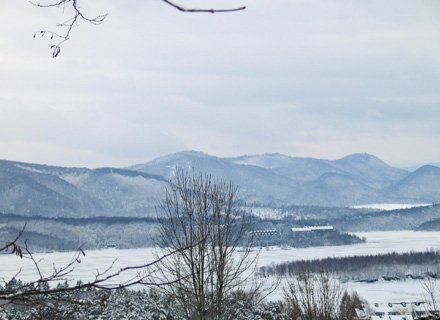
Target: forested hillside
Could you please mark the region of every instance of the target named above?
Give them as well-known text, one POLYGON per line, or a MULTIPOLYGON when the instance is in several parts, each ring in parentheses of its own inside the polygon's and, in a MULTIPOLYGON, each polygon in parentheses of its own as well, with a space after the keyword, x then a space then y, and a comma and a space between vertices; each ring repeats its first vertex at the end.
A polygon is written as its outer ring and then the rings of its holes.
POLYGON ((141 217, 154 216, 156 206, 163 197, 165 189, 177 168, 191 171, 208 173, 215 177, 229 181, 240 187, 240 198, 250 206, 257 205, 277 207, 302 206, 341 207, 373 203, 435 203, 440 201, 439 185, 440 168, 432 166, 425 166, 411 173, 391 166, 374 156, 366 154, 354 154, 338 160, 328 160, 308 158, 298 158, 277 154, 268 154, 230 158, 221 158, 194 151, 186 151, 159 158, 145 164, 136 165, 126 169, 114 168, 99 168, 95 169, 52 166, 0 160, 0 211, 5 213, 54 217, 131 216, 141 217))

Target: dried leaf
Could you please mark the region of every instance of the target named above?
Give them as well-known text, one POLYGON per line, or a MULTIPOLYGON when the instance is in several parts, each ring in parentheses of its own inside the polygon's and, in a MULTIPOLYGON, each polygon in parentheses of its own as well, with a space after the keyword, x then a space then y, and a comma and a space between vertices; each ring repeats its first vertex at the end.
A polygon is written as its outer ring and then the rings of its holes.
POLYGON ((55 45, 51 46, 53 58, 57 57, 59 55, 60 51, 60 47, 58 45, 55 45))

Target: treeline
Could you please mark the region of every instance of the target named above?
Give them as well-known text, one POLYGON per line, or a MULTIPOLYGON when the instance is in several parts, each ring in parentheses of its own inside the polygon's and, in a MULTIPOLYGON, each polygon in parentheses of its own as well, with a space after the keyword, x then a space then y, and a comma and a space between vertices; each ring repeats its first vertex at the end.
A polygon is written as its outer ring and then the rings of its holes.
MULTIPOLYGON (((30 304, 23 303, 15 304, 0 300, 0 319, 29 320, 40 319, 63 320, 76 320, 80 319, 97 320, 149 320, 153 319, 174 320, 190 320, 195 319, 185 314, 176 299, 167 293, 166 288, 159 287, 146 290, 138 290, 120 289, 106 290, 91 288, 70 291, 68 283, 61 283, 56 286, 59 292, 46 296, 41 296, 30 304)), ((322 276, 314 280, 322 281, 328 286, 321 286, 318 282, 309 296, 313 303, 308 303, 306 307, 301 302, 305 296, 296 295, 291 289, 297 286, 301 289, 304 283, 300 281, 291 284, 285 294, 277 301, 267 301, 260 295, 250 292, 239 290, 233 292, 224 297, 227 306, 219 316, 214 319, 222 320, 285 320, 289 319, 308 320, 325 320, 354 319, 355 308, 359 308, 364 301, 355 293, 349 294, 342 291, 331 283, 329 278, 322 276)), ((0 293, 12 291, 23 285, 20 280, 13 279, 0 288, 0 293)), ((44 282, 45 289, 50 287, 44 282)), ((202 319, 213 319, 208 316, 202 319)))
POLYGON ((336 227, 340 230, 355 232, 356 231, 374 231, 411 230, 418 230, 420 225, 420 230, 438 230, 439 225, 437 223, 437 228, 430 228, 430 220, 434 225, 435 223, 434 219, 438 219, 440 212, 440 204, 435 204, 425 207, 418 207, 403 209, 399 209, 387 211, 373 211, 351 216, 327 218, 323 221, 336 227))
MULTIPOLYGON (((176 320, 192 320, 179 307, 178 301, 161 288, 145 290, 134 290, 124 289, 104 290, 91 288, 69 291, 68 283, 61 283, 56 287, 61 292, 47 296, 41 296, 40 299, 31 304, 9 304, 5 301, 0 301, 0 319, 29 320, 40 319, 63 320, 76 320, 80 319, 97 320, 149 320, 153 319, 176 320)), ((224 298, 229 305, 218 319, 246 320, 250 319, 269 320, 286 320, 286 305, 282 302, 267 302, 260 300, 262 299, 244 291, 236 291, 224 298)), ((22 285, 21 281, 13 279, 3 287, 0 286, 0 292, 6 292, 22 285)))
POLYGON ((308 272, 314 273, 327 272, 334 274, 342 281, 376 281, 381 278, 385 280, 396 280, 406 278, 440 277, 440 251, 431 251, 421 252, 397 253, 396 252, 385 254, 359 256, 339 257, 330 257, 322 259, 293 261, 269 266, 260 267, 259 271, 259 275, 264 277, 276 275, 281 276, 296 276, 308 272))
POLYGON ((58 222, 71 225, 84 225, 94 223, 110 224, 131 223, 157 223, 158 219, 150 217, 134 217, 112 216, 109 217, 105 216, 98 216, 77 218, 55 217, 45 217, 37 215, 29 216, 25 216, 14 214, 8 214, 0 213, 0 222, 8 221, 12 221, 25 222, 35 220, 55 222, 58 222))
POLYGON ((278 233, 274 235, 255 235, 255 245, 260 247, 275 246, 281 246, 301 248, 320 246, 325 246, 348 245, 361 243, 366 241, 363 239, 358 237, 358 236, 340 232, 336 230, 321 230, 310 232, 292 232, 290 225, 288 229, 285 233, 279 228, 274 228, 278 233))
MULTIPOLYGON (((283 206, 257 204, 253 204, 256 213, 272 210, 277 218, 272 220, 273 223, 294 223, 299 222, 307 224, 330 225, 341 231, 359 232, 366 231, 420 230, 433 231, 440 231, 440 225, 439 218, 440 210, 440 204, 436 203, 428 206, 392 210, 388 211, 373 209, 357 209, 346 207, 299 206, 283 206)), ((271 216, 267 213, 266 216, 271 216)))
POLYGON ((314 220, 337 219, 361 215, 374 212, 377 212, 377 210, 366 208, 358 209, 347 207, 330 207, 314 205, 293 205, 287 206, 276 203, 262 204, 264 203, 253 203, 247 205, 253 213, 254 211, 257 215, 266 213, 267 217, 270 212, 280 220, 296 221, 301 220, 314 220))
MULTIPOLYGON (((103 248, 110 244, 124 249, 129 248, 150 247, 157 244, 158 231, 157 227, 162 222, 160 218, 117 217, 61 218, 52 218, 37 216, 28 217, 12 214, 0 214, 0 241, 6 241, 15 238, 26 223, 26 227, 21 242, 28 241, 31 251, 64 251, 75 250, 79 247, 89 250, 103 248)), ((260 219, 255 217, 251 221, 254 225, 254 230, 276 230, 276 234, 255 236, 254 245, 259 247, 274 246, 309 247, 314 246, 355 244, 364 241, 356 236, 331 230, 297 233, 291 231, 292 226, 304 226, 297 221, 260 219)))
POLYGON ((315 246, 338 245, 348 245, 361 243, 366 241, 353 234, 342 233, 336 230, 321 230, 323 231, 303 232, 292 232, 291 239, 289 245, 295 247, 311 247, 315 246))
POLYGON ((40 251, 66 251, 75 250, 81 247, 87 250, 103 248, 110 244, 122 249, 131 248, 150 247, 155 245, 155 240, 158 234, 157 227, 157 223, 143 222, 128 222, 112 223, 92 222, 85 224, 69 224, 56 220, 45 220, 34 219, 25 221, 15 220, 0 222, 0 241, 5 242, 16 237, 26 224, 24 232, 22 236, 19 240, 19 244, 24 245, 27 239, 28 246, 33 252, 40 251))
POLYGON ((282 219, 263 219, 255 217, 254 220, 254 230, 257 231, 255 238, 255 246, 263 247, 272 246, 282 246, 302 248, 308 247, 321 246, 350 245, 365 242, 365 240, 355 235, 342 232, 336 229, 324 230, 317 230, 310 232, 293 232, 291 227, 303 227, 321 225, 326 224, 321 221, 311 220, 298 220, 293 217, 286 217, 282 219), (258 231, 274 231, 276 234, 258 234, 258 231))
POLYGON ((436 218, 428 221, 422 224, 416 228, 416 231, 440 231, 440 218, 436 218))

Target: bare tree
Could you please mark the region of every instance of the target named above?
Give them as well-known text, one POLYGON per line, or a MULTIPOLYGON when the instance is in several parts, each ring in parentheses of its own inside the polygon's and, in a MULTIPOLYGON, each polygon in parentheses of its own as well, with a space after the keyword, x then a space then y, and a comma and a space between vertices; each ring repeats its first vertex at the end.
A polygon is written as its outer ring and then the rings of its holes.
MULTIPOLYGON (((150 262, 138 265, 126 266, 118 269, 114 267, 116 259, 105 269, 101 271, 97 270, 92 280, 88 282, 78 282, 74 285, 70 286, 49 286, 52 284, 58 284, 63 281, 71 281, 70 276, 74 270, 76 265, 80 263, 82 258, 87 254, 80 248, 73 254, 71 259, 63 266, 53 266, 53 270, 48 273, 41 270, 40 266, 40 262, 29 249, 26 242, 24 245, 19 244, 19 240, 23 235, 26 225, 25 225, 14 240, 6 242, 4 246, 0 247, 0 253, 10 253, 14 254, 21 259, 30 259, 33 265, 36 276, 35 279, 27 282, 16 281, 14 286, 8 286, 8 281, 4 279, 3 282, 4 286, 0 292, 0 307, 7 304, 33 305, 40 304, 50 300, 50 297, 65 292, 73 292, 89 288, 94 288, 106 290, 118 289, 130 287, 135 285, 160 286, 172 284, 174 282, 163 281, 161 282, 151 276, 157 271, 155 267, 162 262, 179 251, 188 249, 183 247, 177 250, 172 250, 150 262)), ((17 270, 16 274, 12 278, 13 280, 19 277, 21 270, 17 270)), ((77 301, 69 301, 73 304, 77 301)))
POLYGON ((289 282, 285 291, 285 297, 287 312, 290 319, 301 320, 333 320, 338 318, 338 310, 342 291, 338 281, 332 277, 330 273, 322 272, 316 274, 306 271, 297 276, 289 282))
POLYGON ((423 299, 428 302, 428 308, 427 312, 433 317, 437 317, 434 319, 436 319, 440 318, 440 313, 438 300, 440 296, 440 291, 438 287, 438 282, 437 278, 431 277, 428 274, 427 276, 422 282, 422 288, 424 292, 423 299))
MULTIPOLYGON (((42 37, 47 36, 51 39, 56 41, 51 46, 52 54, 54 58, 58 56, 61 50, 61 45, 70 38, 73 28, 81 21, 97 25, 101 24, 106 18, 108 14, 101 14, 93 16, 90 16, 83 11, 80 4, 81 0, 49 0, 47 3, 42 0, 35 2, 30 2, 37 7, 45 8, 56 7, 62 9, 64 13, 66 10, 71 11, 71 16, 66 20, 56 25, 60 28, 60 31, 56 32, 48 30, 42 30, 35 33, 34 38, 38 35, 42 37)), ((187 8, 169 0, 159 0, 166 4, 182 12, 195 13, 220 13, 240 11, 245 9, 246 7, 241 7, 222 9, 207 9, 187 8)))
POLYGON ((166 282, 173 282, 166 290, 179 301, 187 319, 227 319, 224 312, 226 298, 235 290, 243 287, 251 275, 256 256, 251 253, 252 237, 250 232, 251 222, 247 214, 238 209, 238 188, 231 183, 215 179, 208 175, 194 173, 190 174, 178 169, 162 205, 164 216, 160 229, 161 237, 161 243, 166 253, 178 252, 162 262, 162 275, 166 282))
POLYGON ((339 318, 342 320, 353 320, 358 319, 357 312, 356 314, 356 309, 362 309, 362 305, 367 303, 361 299, 357 292, 353 292, 350 294, 349 292, 345 291, 344 290, 339 307, 339 318))

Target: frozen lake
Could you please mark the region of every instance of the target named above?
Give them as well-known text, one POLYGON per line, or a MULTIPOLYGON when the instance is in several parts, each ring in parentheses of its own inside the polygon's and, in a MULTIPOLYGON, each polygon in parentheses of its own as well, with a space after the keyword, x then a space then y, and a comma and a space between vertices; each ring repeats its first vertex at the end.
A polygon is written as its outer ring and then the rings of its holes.
MULTIPOLYGON (((355 255, 365 255, 392 252, 424 251, 428 249, 440 249, 440 232, 389 231, 387 232, 373 232, 355 233, 361 237, 365 237, 368 242, 360 244, 347 246, 334 246, 307 248, 291 248, 285 249, 277 247, 272 247, 259 251, 258 266, 268 265, 285 261, 355 255)), ((116 249, 110 249, 91 251, 86 251, 86 256, 81 258, 81 263, 76 264, 74 271, 70 274, 69 279, 87 281, 92 280, 97 270, 103 271, 115 261, 114 269, 126 266, 139 265, 154 260, 156 250, 152 248, 122 250, 116 249)), ((407 281, 394 282, 379 282, 370 284, 362 283, 351 283, 345 284, 349 290, 356 290, 363 296, 374 302, 410 300, 420 299, 422 292, 420 281, 407 281)), ((37 273, 31 262, 27 259, 20 259, 12 255, 0 255, 0 278, 7 280, 14 276, 21 267, 19 278, 26 280, 36 279, 37 273)), ((60 267, 66 264, 73 256, 73 252, 38 253, 34 256, 40 261, 40 267, 43 273, 50 273, 54 266, 60 267)), ((127 280, 128 275, 124 278, 118 281, 127 280)))
POLYGON ((357 236, 366 238, 367 242, 354 245, 332 246, 305 248, 293 248, 283 249, 276 247, 272 247, 268 250, 263 249, 260 254, 259 265, 266 265, 273 262, 277 263, 287 261, 309 259, 315 259, 329 257, 336 257, 358 255, 367 255, 394 252, 424 251, 427 249, 440 249, 440 232, 426 232, 404 231, 387 231, 383 232, 363 232, 355 233, 357 236))
POLYGON ((396 204, 390 203, 388 204, 371 204, 357 205, 351 206, 351 208, 358 209, 368 209, 381 210, 388 211, 402 209, 406 209, 418 207, 423 207, 433 205, 429 203, 419 204, 396 204))

